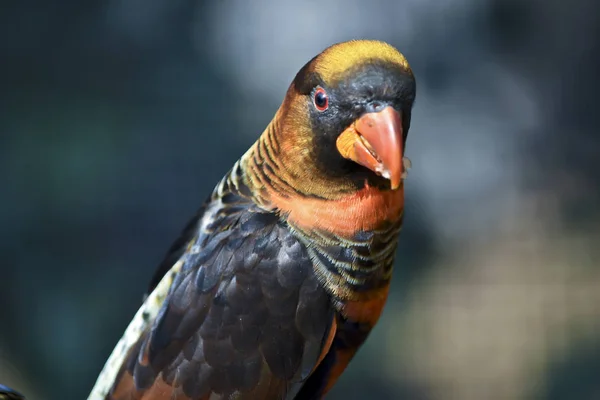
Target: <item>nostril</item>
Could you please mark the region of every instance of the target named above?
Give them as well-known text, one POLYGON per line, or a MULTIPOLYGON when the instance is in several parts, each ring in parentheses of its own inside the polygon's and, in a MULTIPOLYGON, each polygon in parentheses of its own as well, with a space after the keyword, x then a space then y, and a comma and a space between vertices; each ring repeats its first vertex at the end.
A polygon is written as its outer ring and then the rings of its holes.
POLYGON ((383 102, 374 100, 369 103, 367 108, 369 112, 378 112, 382 110, 385 106, 385 105, 383 102))

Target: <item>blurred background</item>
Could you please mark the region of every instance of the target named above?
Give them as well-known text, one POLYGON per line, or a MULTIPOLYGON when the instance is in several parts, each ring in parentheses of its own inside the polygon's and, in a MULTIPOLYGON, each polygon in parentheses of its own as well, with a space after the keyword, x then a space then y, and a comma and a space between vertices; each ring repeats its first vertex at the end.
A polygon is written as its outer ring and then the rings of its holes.
POLYGON ((104 363, 138 307, 155 267, 176 235, 225 172, 262 131, 274 113, 295 73, 306 61, 332 43, 359 37, 386 40, 403 51, 414 69, 419 87, 406 154, 414 162, 407 181, 407 204, 391 297, 379 324, 328 399, 600 399, 600 149, 598 99, 600 76, 600 3, 590 0, 413 0, 249 1, 125 0, 42 2, 1 2, 0 15, 0 382, 15 387, 34 400, 85 399, 104 363))

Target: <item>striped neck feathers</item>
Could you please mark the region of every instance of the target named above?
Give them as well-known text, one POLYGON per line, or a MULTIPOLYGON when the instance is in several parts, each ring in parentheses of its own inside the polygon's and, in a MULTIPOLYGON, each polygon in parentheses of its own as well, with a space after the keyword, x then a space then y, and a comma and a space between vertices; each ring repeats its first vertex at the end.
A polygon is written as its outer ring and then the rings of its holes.
POLYGON ((359 188, 350 180, 335 180, 323 175, 312 160, 310 137, 309 132, 299 132, 293 135, 279 135, 279 112, 257 141, 241 159, 245 182, 252 192, 256 202, 265 209, 277 211, 295 228, 308 233, 312 231, 326 231, 342 238, 352 239, 360 231, 370 231, 385 230, 399 221, 402 216, 404 204, 404 190, 402 184, 398 190, 387 190, 372 186, 366 182, 359 188))

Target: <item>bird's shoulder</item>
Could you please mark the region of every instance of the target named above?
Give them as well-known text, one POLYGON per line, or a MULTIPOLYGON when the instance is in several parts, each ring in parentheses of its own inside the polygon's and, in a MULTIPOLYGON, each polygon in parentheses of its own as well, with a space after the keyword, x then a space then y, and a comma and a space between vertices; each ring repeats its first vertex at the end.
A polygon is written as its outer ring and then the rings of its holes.
POLYGON ((214 393, 226 396, 235 395, 244 398, 267 398, 273 396, 291 395, 312 372, 324 354, 328 338, 334 327, 334 312, 328 295, 315 276, 307 249, 278 215, 261 208, 247 194, 241 184, 229 175, 220 183, 195 219, 186 227, 157 271, 156 284, 166 272, 166 262, 178 261, 182 267, 175 277, 165 301, 150 328, 130 350, 112 392, 112 398, 126 398, 133 393, 152 395, 160 392, 197 398, 214 393))

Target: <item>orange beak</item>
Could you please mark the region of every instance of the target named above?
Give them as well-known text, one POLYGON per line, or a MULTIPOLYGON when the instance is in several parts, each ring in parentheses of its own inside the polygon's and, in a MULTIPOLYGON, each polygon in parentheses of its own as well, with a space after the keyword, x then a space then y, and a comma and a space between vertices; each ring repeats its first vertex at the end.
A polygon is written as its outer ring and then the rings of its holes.
POLYGON ((377 174, 389 180, 393 190, 398 188, 402 180, 404 171, 403 158, 403 135, 401 114, 389 105, 384 110, 364 114, 346 129, 337 139, 336 146, 339 152, 343 157, 351 160, 371 170, 377 174))

